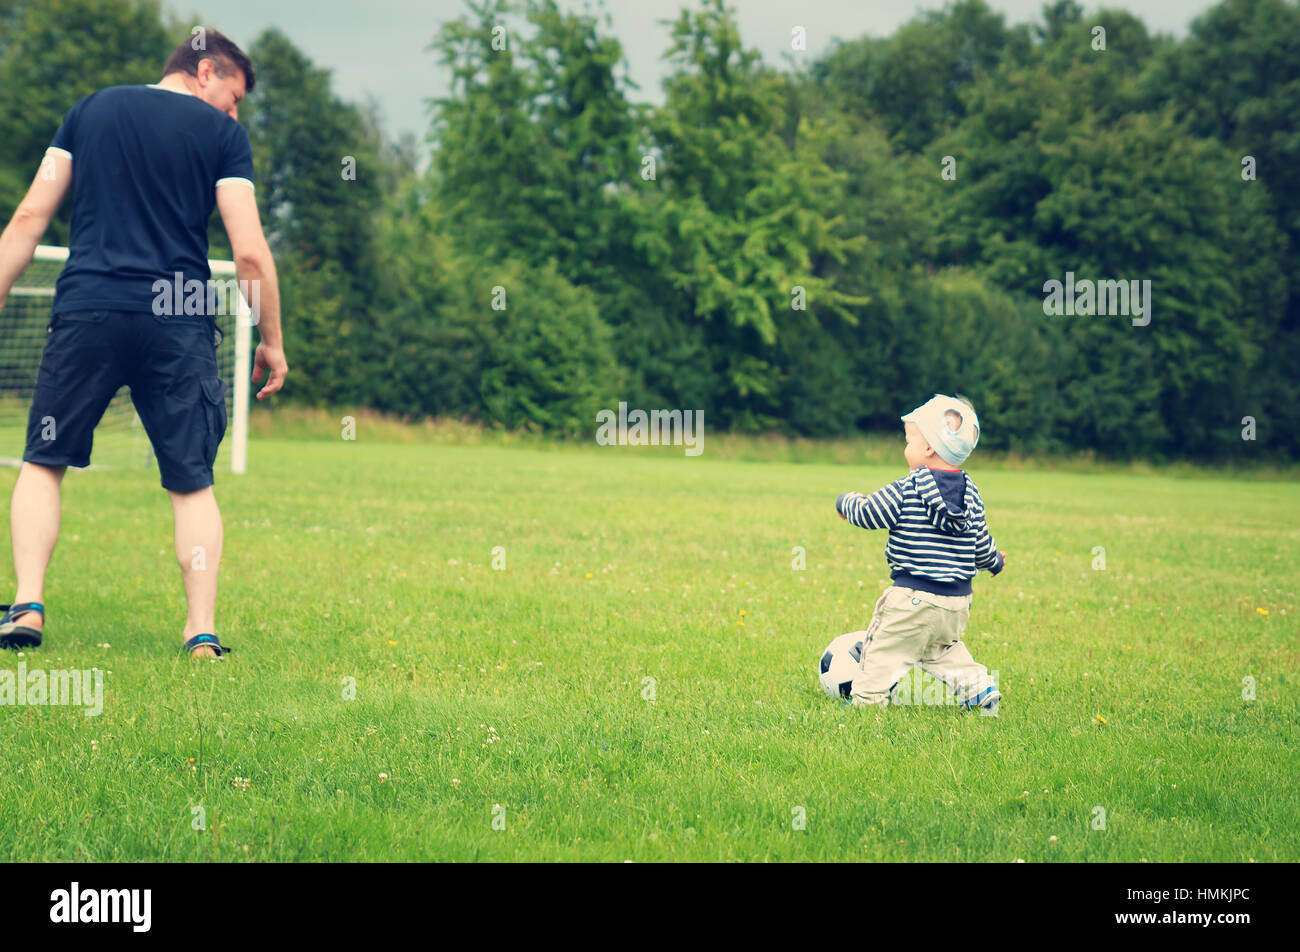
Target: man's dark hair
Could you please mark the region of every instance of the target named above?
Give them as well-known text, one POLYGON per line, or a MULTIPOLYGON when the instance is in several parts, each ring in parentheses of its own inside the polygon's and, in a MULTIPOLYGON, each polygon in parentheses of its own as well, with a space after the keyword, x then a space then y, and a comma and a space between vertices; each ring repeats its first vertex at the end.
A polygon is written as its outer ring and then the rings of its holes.
POLYGON ((197 28, 192 36, 180 44, 167 61, 164 68, 164 76, 176 72, 183 72, 191 76, 197 76, 198 65, 202 59, 212 59, 218 76, 229 77, 235 69, 242 71, 246 81, 246 94, 253 91, 255 84, 255 72, 251 60, 235 43, 214 29, 197 28))

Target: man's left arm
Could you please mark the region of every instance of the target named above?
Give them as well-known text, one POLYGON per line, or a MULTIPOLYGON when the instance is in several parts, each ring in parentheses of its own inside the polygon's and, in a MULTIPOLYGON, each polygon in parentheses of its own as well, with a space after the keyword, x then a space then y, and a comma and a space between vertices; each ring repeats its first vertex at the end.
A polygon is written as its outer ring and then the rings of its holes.
POLYGON ((72 160, 66 153, 51 149, 46 155, 32 184, 0 237, 0 308, 2 308, 13 285, 31 261, 36 248, 71 184, 72 160))

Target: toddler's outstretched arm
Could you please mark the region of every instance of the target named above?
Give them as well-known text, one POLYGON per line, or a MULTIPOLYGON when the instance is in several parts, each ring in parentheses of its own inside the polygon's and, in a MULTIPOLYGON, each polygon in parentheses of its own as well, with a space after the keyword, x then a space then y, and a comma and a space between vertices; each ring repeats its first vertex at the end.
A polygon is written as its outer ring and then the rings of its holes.
POLYGON ((897 523, 903 498, 901 491, 896 483, 891 483, 869 495, 856 492, 843 493, 837 498, 836 509, 840 516, 856 526, 865 529, 892 529, 897 523))

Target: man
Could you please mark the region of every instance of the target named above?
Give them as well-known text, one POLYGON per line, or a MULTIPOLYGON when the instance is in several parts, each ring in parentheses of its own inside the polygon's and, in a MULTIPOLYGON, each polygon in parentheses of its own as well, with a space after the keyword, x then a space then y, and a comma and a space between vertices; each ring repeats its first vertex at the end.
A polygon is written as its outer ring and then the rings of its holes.
POLYGON ((211 314, 177 315, 157 304, 172 294, 176 281, 208 281, 207 226, 215 204, 229 237, 241 287, 248 287, 260 338, 251 379, 266 382, 256 396, 262 400, 282 388, 287 371, 281 335, 277 273, 259 218, 252 182, 253 162, 247 133, 238 123, 238 104, 256 83, 253 65, 239 47, 214 30, 199 31, 170 56, 158 85, 107 87, 82 99, 66 115, 27 194, 0 238, 0 307, 24 269, 70 185, 74 193, 69 258, 57 284, 50 327, 31 408, 24 461, 12 496, 11 521, 17 589, 14 604, 0 615, 0 647, 22 648, 41 644, 44 624, 43 579, 60 530, 61 482, 67 466, 88 466, 94 430, 116 390, 126 384, 151 442, 174 510, 175 544, 189 607, 181 641, 194 657, 221 657, 225 650, 215 635, 215 606, 223 527, 212 487, 214 458, 226 428, 225 387, 217 372, 215 323, 211 314))

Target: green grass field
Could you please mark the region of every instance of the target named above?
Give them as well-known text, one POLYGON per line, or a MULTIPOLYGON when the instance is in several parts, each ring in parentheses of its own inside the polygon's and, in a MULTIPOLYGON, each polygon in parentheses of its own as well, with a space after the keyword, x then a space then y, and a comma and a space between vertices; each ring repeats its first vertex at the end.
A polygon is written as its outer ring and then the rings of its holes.
MULTIPOLYGON (((845 707, 821 693, 813 667, 831 637, 864 626, 887 579, 882 534, 856 530, 835 516, 837 492, 874 489, 905 471, 900 452, 890 465, 755 463, 639 448, 560 449, 370 443, 363 427, 356 442, 255 440, 247 477, 217 476, 226 532, 218 631, 237 651, 225 665, 176 658, 184 605, 170 540, 171 510, 150 471, 72 473, 65 484, 63 536, 51 569, 46 646, 0 666, 106 669, 104 713, 90 718, 74 707, 1 706, 0 860, 682 860, 1295 861, 1300 859, 1300 663, 1295 570, 1300 487, 1292 482, 992 469, 971 461, 1009 570, 978 579, 967 643, 1000 680, 1005 699, 998 719, 964 714, 951 707, 894 707, 877 715, 845 707), (793 547, 806 549, 806 570, 792 570, 793 547), (1093 570, 1095 546, 1105 547, 1106 569, 1093 570), (505 569, 492 568, 495 547, 504 546, 505 569)), ((13 580, 6 536, 0 556, 7 597, 13 580)), ((17 471, 3 469, 0 490, 6 502, 17 471)))

